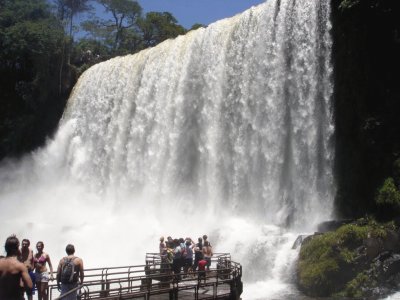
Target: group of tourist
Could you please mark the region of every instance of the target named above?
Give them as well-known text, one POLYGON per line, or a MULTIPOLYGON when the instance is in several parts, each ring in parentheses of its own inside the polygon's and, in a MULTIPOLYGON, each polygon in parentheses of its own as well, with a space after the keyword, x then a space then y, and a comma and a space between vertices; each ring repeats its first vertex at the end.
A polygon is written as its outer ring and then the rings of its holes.
MULTIPOLYGON (((0 257, 0 300, 20 300, 24 299, 24 293, 26 293, 28 300, 32 300, 32 296, 35 290, 35 284, 38 294, 38 300, 48 300, 48 282, 54 280, 52 263, 49 254, 44 252, 44 243, 40 241, 36 243, 36 251, 35 255, 30 248, 30 241, 27 239, 22 239, 21 250, 19 240, 15 235, 11 235, 6 240, 5 245, 6 257, 0 257)), ((67 256, 61 259, 58 266, 56 279, 58 288, 62 294, 70 293, 63 299, 67 300, 72 299, 76 300, 77 292, 70 292, 78 286, 78 280, 82 285, 84 278, 83 263, 82 259, 74 255, 75 249, 72 244, 67 244, 66 249, 67 256)))
POLYGON ((164 237, 160 238, 159 250, 163 266, 169 266, 175 275, 176 280, 180 281, 182 268, 186 276, 198 270, 199 278, 205 278, 205 270, 210 270, 211 262, 211 258, 213 255, 213 250, 206 234, 199 238, 197 244, 190 237, 184 238, 174 239, 169 236, 165 242, 164 237))

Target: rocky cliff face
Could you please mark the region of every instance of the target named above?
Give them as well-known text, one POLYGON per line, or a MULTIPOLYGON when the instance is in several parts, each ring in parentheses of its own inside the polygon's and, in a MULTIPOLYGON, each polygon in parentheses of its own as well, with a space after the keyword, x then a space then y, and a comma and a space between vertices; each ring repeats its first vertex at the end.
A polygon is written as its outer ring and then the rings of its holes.
POLYGON ((334 41, 333 54, 335 90, 334 89, 336 140, 336 158, 335 169, 338 189, 337 193, 336 206, 338 213, 344 217, 358 217, 375 210, 374 197, 377 189, 383 182, 386 177, 393 176, 392 166, 394 161, 400 156, 400 78, 399 74, 400 66, 400 13, 399 6, 395 4, 396 0, 332 0, 333 24, 333 37, 334 41))

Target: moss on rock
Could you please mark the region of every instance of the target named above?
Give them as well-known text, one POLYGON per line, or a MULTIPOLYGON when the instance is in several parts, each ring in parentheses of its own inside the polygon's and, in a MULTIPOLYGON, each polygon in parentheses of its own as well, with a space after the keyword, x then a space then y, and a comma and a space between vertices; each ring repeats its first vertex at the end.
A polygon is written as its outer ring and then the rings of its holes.
MULTIPOLYGON (((335 231, 322 234, 316 234, 304 240, 300 251, 297 269, 298 283, 300 289, 307 295, 317 297, 330 296, 361 297, 371 293, 370 289, 378 286, 376 278, 379 277, 379 271, 375 271, 375 267, 371 258, 367 255, 368 251, 368 239, 372 239, 378 241, 377 245, 383 245, 389 231, 393 231, 395 227, 393 223, 381 224, 372 219, 361 219, 351 224, 343 225, 335 231)), ((386 251, 383 247, 379 246, 379 252, 386 251)))

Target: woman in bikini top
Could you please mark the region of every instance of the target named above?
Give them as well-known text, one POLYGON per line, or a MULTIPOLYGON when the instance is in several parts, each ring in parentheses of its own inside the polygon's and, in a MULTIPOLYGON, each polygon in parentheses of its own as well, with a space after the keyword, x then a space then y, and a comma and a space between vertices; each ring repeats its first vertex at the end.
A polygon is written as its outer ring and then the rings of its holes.
POLYGON ((51 261, 49 255, 43 251, 44 246, 43 242, 39 241, 36 246, 38 252, 34 255, 34 263, 36 278, 36 283, 38 290, 38 300, 48 300, 47 289, 49 280, 54 280, 53 273, 53 269, 51 261), (50 275, 46 267, 46 262, 48 263, 50 270, 50 275))
MULTIPOLYGON (((34 263, 36 267, 36 268, 41 267, 38 265, 41 265, 45 267, 46 261, 47 261, 47 257, 43 256, 43 251, 42 254, 38 259, 35 255, 34 259, 34 263)), ((46 268, 45 272, 47 270, 46 268)))

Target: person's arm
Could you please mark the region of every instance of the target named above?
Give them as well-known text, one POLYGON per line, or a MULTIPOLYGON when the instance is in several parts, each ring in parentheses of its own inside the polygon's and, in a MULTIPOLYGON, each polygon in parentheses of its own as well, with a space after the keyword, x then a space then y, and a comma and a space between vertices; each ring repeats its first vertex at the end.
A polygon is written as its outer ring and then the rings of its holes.
POLYGON ((56 278, 57 282, 57 286, 60 291, 61 288, 61 284, 60 286, 61 280, 61 271, 62 267, 63 259, 61 259, 58 266, 57 271, 56 278))
POLYGON ((30 277, 27 269, 25 265, 23 264, 21 264, 21 277, 24 284, 25 289, 32 289, 33 285, 32 281, 30 277))
POLYGON ((47 253, 47 260, 50 270, 50 280, 54 280, 53 272, 53 268, 50 257, 47 253))
POLYGON ((80 282, 82 286, 84 279, 84 272, 83 261, 81 258, 79 263, 80 267, 79 271, 80 277, 80 282))
POLYGON ((34 255, 33 250, 30 250, 30 255, 31 267, 30 271, 33 271, 34 267, 34 255))

